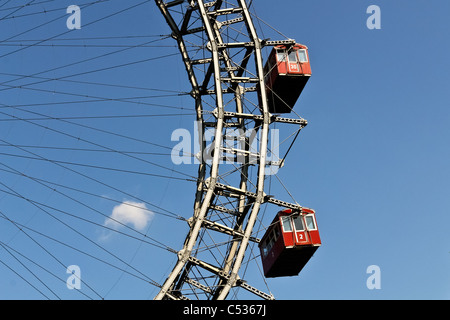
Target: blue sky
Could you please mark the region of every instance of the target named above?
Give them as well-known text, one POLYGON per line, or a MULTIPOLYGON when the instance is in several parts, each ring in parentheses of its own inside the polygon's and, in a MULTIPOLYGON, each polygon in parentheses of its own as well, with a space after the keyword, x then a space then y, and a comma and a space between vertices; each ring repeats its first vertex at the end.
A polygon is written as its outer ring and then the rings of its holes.
POLYGON ((368 2, 343 1, 335 3, 320 1, 302 12, 312 12, 305 15, 295 37, 310 46, 312 57, 316 56, 310 85, 303 96, 303 114, 310 122, 298 146, 298 155, 305 154, 298 172, 310 183, 300 186, 299 194, 317 210, 324 244, 311 267, 311 278, 304 276, 313 298, 320 298, 448 298, 449 290, 448 209, 448 164, 449 152, 446 142, 449 134, 445 124, 449 121, 448 102, 449 65, 444 57, 450 43, 443 35, 448 28, 442 13, 450 5, 442 1, 431 1, 425 5, 416 1, 368 2), (382 15, 382 30, 368 30, 365 26, 365 10, 370 3, 380 5, 382 15), (380 266, 382 274, 382 290, 369 291, 365 286, 365 268, 372 264, 380 266))
MULTIPOLYGON (((195 165, 176 166, 170 163, 171 133, 179 127, 193 132, 193 100, 182 93, 191 90, 173 39, 158 41, 169 30, 152 0, 116 15, 111 15, 142 1, 109 1, 82 9, 82 29, 67 32, 65 8, 76 1, 46 1, 17 11, 13 8, 30 2, 1 0, 0 5, 1 104, 0 149, 0 208, 2 215, 0 226, 0 298, 38 299, 59 297, 65 299, 152 299, 158 290, 136 276, 137 270, 161 284, 177 259, 174 254, 148 244, 119 236, 101 228, 107 215, 121 216, 121 202, 134 201, 134 220, 126 222, 143 232, 163 244, 178 251, 188 230, 187 224, 176 219, 176 215, 190 218, 195 185, 182 179, 196 177, 195 165), (79 265, 84 283, 82 290, 88 297, 67 288, 65 266, 79 265), (29 228, 26 234, 7 221, 6 217, 29 228), (84 253, 109 261, 120 268, 112 268, 84 253), (108 148, 128 151, 127 156, 108 153, 108 148), (22 47, 43 39, 48 46, 22 47), (67 120, 33 120, 44 115, 67 120), (91 219, 99 225, 88 224, 72 216, 91 219), (140 210, 144 201, 153 214, 140 210), (126 169, 131 172, 107 170, 101 167, 126 169), (114 258, 103 249, 116 253, 121 260, 114 258), (65 224, 57 222, 48 213, 60 218, 65 224), (41 158, 59 160, 57 165, 41 158), (117 52, 129 45, 138 47, 117 52), (60 239, 66 246, 48 238, 60 239), (147 37, 120 38, 130 35, 147 37), (56 78, 72 81, 49 81, 56 78), (106 116, 137 116, 128 118, 106 116)), ((308 46, 313 74, 294 110, 310 123, 302 132, 278 176, 300 204, 315 209, 323 245, 298 277, 266 280, 271 292, 280 299, 450 299, 450 237, 448 233, 450 200, 449 140, 450 66, 446 56, 450 48, 448 17, 450 3, 444 0, 418 1, 287 0, 277 1, 258 0, 253 2, 254 10, 261 19, 287 36, 308 46), (368 5, 378 5, 381 10, 381 30, 369 30, 366 25, 368 5), (366 268, 372 265, 380 266, 381 290, 368 290, 366 268)), ((278 37, 266 24, 260 22, 262 37, 278 37)), ((272 193, 288 201, 282 187, 274 183, 272 193)), ((273 216, 267 211, 264 216, 268 225, 273 216)), ((258 288, 263 280, 255 280, 258 288)))

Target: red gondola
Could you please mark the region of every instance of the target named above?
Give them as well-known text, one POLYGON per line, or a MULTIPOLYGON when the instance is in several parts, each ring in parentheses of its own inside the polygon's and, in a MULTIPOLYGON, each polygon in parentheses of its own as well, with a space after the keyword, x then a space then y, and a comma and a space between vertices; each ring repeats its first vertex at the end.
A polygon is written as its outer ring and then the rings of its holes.
POLYGON ((293 46, 280 45, 273 48, 264 69, 266 90, 267 91, 269 110, 270 113, 290 113, 311 75, 311 68, 309 60, 308 49, 305 45, 297 44, 293 46))
POLYGON ((304 208, 300 211, 295 211, 289 209, 278 212, 272 223, 260 241, 259 245, 265 277, 273 277, 294 276, 298 274, 310 259, 321 244, 320 237, 315 217, 315 210, 304 208))

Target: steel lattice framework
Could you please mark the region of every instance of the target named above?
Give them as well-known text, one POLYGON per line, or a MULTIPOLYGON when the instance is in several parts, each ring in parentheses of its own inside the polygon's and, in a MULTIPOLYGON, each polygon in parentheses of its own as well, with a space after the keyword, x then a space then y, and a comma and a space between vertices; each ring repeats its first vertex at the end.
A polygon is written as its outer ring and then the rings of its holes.
POLYGON ((295 40, 269 41, 261 40, 258 36, 246 0, 216 1, 211 2, 179 0, 168 2, 154 0, 165 18, 178 45, 192 88, 191 94, 195 101, 201 154, 197 155, 199 162, 198 177, 193 217, 189 219, 189 230, 182 249, 178 253, 178 260, 155 299, 226 299, 233 288, 243 288, 264 299, 274 299, 274 297, 251 286, 238 275, 250 243, 258 243, 253 230, 262 204, 269 203, 285 208, 302 209, 300 205, 278 200, 264 192, 267 165, 275 165, 268 160, 268 143, 271 125, 276 122, 300 126, 299 130, 308 124, 306 120, 281 117, 269 114, 264 79, 262 47, 283 44, 294 44, 295 40), (230 128, 254 135, 241 135, 232 139, 226 135, 230 128), (214 131, 214 139, 209 148, 203 138, 209 129, 214 131), (257 151, 251 146, 257 132, 257 151), (232 164, 224 164, 224 159, 235 159, 232 164))

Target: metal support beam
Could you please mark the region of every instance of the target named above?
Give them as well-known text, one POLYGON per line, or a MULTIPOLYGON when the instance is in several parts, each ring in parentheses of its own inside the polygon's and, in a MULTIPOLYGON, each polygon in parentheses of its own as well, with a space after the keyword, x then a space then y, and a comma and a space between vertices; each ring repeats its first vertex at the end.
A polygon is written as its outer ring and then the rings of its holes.
POLYGON ((292 119, 270 114, 268 110, 267 95, 265 88, 262 50, 263 46, 270 46, 295 44, 294 40, 271 41, 259 39, 245 0, 216 1, 206 2, 202 0, 175 0, 165 3, 161 0, 154 0, 167 22, 178 45, 192 89, 191 95, 194 99, 198 125, 198 139, 200 146, 198 176, 193 215, 189 220, 189 229, 175 265, 165 281, 155 299, 189 299, 189 292, 196 297, 202 295, 208 299, 226 299, 232 288, 240 287, 264 299, 273 299, 272 295, 256 289, 240 278, 239 273, 250 242, 256 243, 260 241, 253 231, 262 203, 300 210, 302 206, 275 199, 264 192, 265 171, 267 166, 276 164, 267 161, 269 129, 274 122, 298 125, 302 128, 308 124, 304 118, 292 119), (227 145, 223 145, 227 128, 237 128, 245 132, 252 130, 259 134, 259 152, 250 149, 254 137, 244 137, 227 145), (221 171, 224 153, 241 159, 228 174, 221 171), (208 128, 214 128, 213 139, 208 149, 204 137, 208 128), (220 238, 222 243, 207 243, 204 234, 220 238), (250 95, 255 103, 245 105, 250 95), (256 174, 249 175, 249 168, 255 168, 256 174), (203 156, 208 150, 208 157, 203 156), (230 35, 234 30, 236 35, 230 35))

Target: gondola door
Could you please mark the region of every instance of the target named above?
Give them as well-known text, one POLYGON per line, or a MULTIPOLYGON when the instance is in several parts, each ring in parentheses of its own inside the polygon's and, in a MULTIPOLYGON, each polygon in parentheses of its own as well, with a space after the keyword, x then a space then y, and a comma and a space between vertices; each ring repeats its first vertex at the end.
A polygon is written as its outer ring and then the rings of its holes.
POLYGON ((294 231, 295 241, 296 245, 303 245, 309 243, 310 241, 308 234, 306 230, 304 220, 302 215, 298 215, 293 218, 294 226, 294 231))
POLYGON ((294 50, 294 49, 290 51, 288 55, 288 65, 289 73, 300 73, 299 63, 297 55, 297 50, 294 50))

